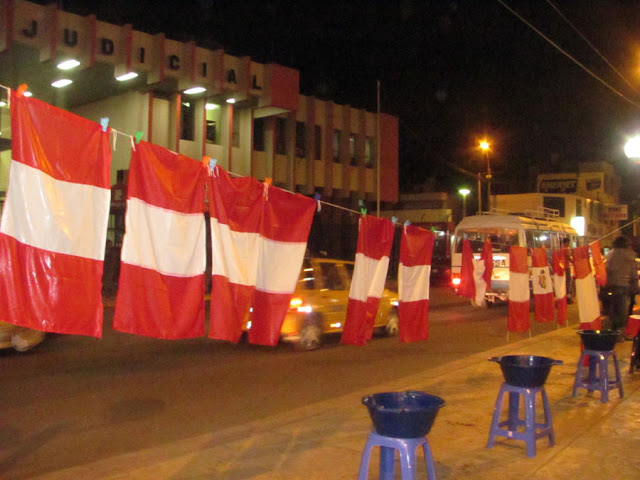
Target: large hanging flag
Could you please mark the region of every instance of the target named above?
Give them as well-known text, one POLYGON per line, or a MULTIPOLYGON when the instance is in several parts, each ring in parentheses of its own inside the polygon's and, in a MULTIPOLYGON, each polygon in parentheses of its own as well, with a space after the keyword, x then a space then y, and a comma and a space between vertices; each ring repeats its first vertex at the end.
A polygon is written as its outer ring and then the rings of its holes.
POLYGON ((372 337, 375 319, 377 314, 380 299, 383 293, 389 262, 389 257, 394 235, 394 227, 391 220, 366 215, 359 218, 359 231, 355 264, 350 290, 344 329, 340 342, 347 344, 363 345, 372 337))
POLYGON ((400 262, 398 274, 399 298, 398 312, 399 316, 399 333, 401 342, 414 342, 428 339, 429 334, 428 328, 429 297, 431 265, 435 235, 429 230, 411 225, 403 227, 400 250, 400 262))
POLYGON ((114 329, 124 332, 164 339, 192 338, 204 335, 204 274, 206 262, 206 232, 204 209, 206 169, 200 162, 141 140, 133 150, 130 164, 125 221, 125 234, 122 248, 120 274, 113 325, 114 329))
POLYGON ((485 293, 490 286, 493 268, 493 257, 491 240, 487 238, 484 243, 480 258, 476 259, 473 254, 469 240, 463 240, 461 271, 461 286, 458 293, 462 296, 472 299, 475 304, 479 306, 484 305, 485 301, 485 293))
POLYGON ((554 291, 556 299, 556 317, 558 325, 565 325, 567 320, 567 315, 566 276, 568 266, 566 263, 567 256, 563 250, 553 250, 552 255, 552 264, 553 276, 552 276, 554 291))
POLYGON ((607 275, 605 263, 604 259, 601 252, 601 248, 599 240, 597 240, 589 244, 590 251, 593 262, 593 266, 595 275, 595 279, 598 286, 603 287, 607 282, 607 275))
POLYGON ((49 332, 101 337, 103 312, 101 289, 110 198, 110 154, 108 135, 100 125, 35 99, 23 97, 21 93, 11 92, 12 159, 9 173, 10 179, 0 229, 0 319, 13 324, 49 332))
POLYGON ((527 248, 519 246, 510 246, 510 271, 508 297, 508 321, 507 326, 509 332, 523 332, 529 330, 529 306, 530 302, 529 279, 529 275, 527 263, 527 248))
POLYGON ((590 323, 597 319, 600 315, 600 308, 595 279, 591 267, 589 260, 589 247, 587 246, 573 248, 573 258, 576 289, 576 297, 579 309, 579 317, 581 323, 590 323))
POLYGON ((217 339, 237 342, 242 334, 246 319, 250 320, 249 343, 275 345, 279 339, 281 327, 299 276, 316 203, 310 198, 290 193, 248 177, 233 179, 217 165, 209 178, 209 201, 212 243, 212 278, 210 326, 209 337, 217 339))
POLYGON ((545 247, 532 248, 532 287, 534 299, 534 319, 539 322, 549 322, 553 321, 555 316, 554 307, 553 286, 545 247))

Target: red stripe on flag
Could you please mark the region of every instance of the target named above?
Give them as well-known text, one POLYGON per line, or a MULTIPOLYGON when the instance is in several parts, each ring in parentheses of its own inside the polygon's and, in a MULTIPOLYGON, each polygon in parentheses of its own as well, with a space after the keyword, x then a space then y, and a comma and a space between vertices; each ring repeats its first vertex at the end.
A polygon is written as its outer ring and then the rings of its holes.
POLYGON ((530 325, 529 320, 529 302, 516 302, 508 301, 508 318, 507 327, 509 332, 523 332, 529 330, 530 325))
POLYGON ((574 270, 576 279, 583 279, 587 277, 592 274, 592 270, 589 261, 589 248, 585 246, 573 248, 574 270))
POLYGON ((210 319, 211 323, 209 333, 210 338, 234 342, 238 342, 242 334, 245 322, 248 318, 248 311, 251 304, 254 292, 253 287, 230 283, 227 277, 217 275, 212 276, 212 294, 211 298, 210 319))
POLYGON ((510 278, 508 308, 508 321, 507 326, 509 331, 514 332, 521 332, 529 329, 529 287, 528 282, 527 251, 526 247, 516 246, 510 246, 510 278), (523 301, 515 301, 514 298, 521 299, 526 299, 523 301))
POLYGON ((474 260, 472 251, 470 241, 465 239, 463 241, 461 261, 461 271, 460 276, 461 282, 458 289, 458 294, 468 298, 474 299, 476 295, 476 291, 475 282, 473 274, 474 268, 474 260))
POLYGON ((186 278, 164 275, 157 271, 128 264, 123 262, 121 266, 121 271, 114 323, 114 329, 123 332, 163 339, 178 339, 199 337, 204 335, 204 276, 199 276, 186 278))
POLYGON ((429 304, 428 298, 427 300, 408 302, 400 302, 398 308, 398 312, 400 320, 399 329, 400 341, 404 343, 415 342, 429 339, 429 326, 428 322, 429 304))
POLYGON ((606 285, 607 281, 607 275, 605 263, 601 253, 601 249, 600 242, 596 240, 589 245, 595 273, 595 278, 598 286, 602 286, 606 285))

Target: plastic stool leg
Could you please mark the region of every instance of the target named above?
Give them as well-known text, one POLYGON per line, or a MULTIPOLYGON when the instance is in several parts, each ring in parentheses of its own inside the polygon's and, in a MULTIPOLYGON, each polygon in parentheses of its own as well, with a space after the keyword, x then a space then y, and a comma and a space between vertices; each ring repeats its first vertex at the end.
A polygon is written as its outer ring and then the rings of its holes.
POLYGON ((395 472, 395 449, 391 447, 380 446, 380 453, 379 476, 379 480, 394 480, 395 472))
POLYGON ((609 385, 608 368, 607 355, 601 355, 598 362, 599 366, 599 380, 601 395, 601 400, 603 403, 607 403, 609 398, 608 399, 609 385))
POLYGON ((546 390, 542 389, 541 391, 545 421, 545 426, 543 427, 550 430, 548 430, 549 445, 554 447, 555 443, 555 437, 553 428, 552 423, 552 419, 550 407, 547 395, 546 390))
POLYGON ((582 371, 583 363, 585 355, 584 351, 583 351, 578 362, 577 367, 576 373, 575 375, 573 388, 572 397, 576 397, 577 395, 577 391, 578 387, 582 384, 582 371))
POLYGON ((358 480, 368 480, 368 473, 369 465, 370 461, 371 451, 374 445, 371 439, 371 434, 367 440, 362 454, 360 466, 358 480))
POLYGON ((498 394, 494 407, 494 410, 488 439, 487 448, 491 448, 494 446, 495 434, 499 429, 500 417, 502 408, 503 396, 505 392, 505 384, 503 383, 498 394))
POLYGON ((525 395, 524 401, 525 403, 525 430, 526 453, 528 457, 536 457, 536 429, 535 406, 535 393, 530 395, 525 395))
POLYGON ((619 391, 620 397, 621 398, 623 398, 624 393, 623 392, 623 388, 621 376, 619 366, 616 355, 617 354, 613 353, 613 358, 616 377, 616 383, 619 391))
POLYGON ((399 451, 400 462, 402 475, 402 480, 415 480, 416 472, 416 453, 414 448, 400 448, 399 451))
POLYGON ((429 444, 425 437, 425 441, 423 445, 423 449, 425 460, 427 472, 428 480, 436 480, 435 466, 432 454, 429 444))
POLYGON ((509 391, 508 422, 508 429, 512 431, 516 431, 518 426, 519 415, 520 395, 518 392, 513 392, 509 391))

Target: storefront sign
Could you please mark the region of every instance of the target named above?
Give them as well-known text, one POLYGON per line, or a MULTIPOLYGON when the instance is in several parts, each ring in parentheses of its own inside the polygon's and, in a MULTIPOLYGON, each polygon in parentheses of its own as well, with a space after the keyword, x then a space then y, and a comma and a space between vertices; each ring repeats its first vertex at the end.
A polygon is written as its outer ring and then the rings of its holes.
POLYGON ((546 180, 542 180, 540 183, 539 192, 542 193, 564 193, 562 194, 575 193, 577 190, 577 179, 550 179, 546 180))
POLYGON ((614 221, 624 221, 628 220, 628 205, 604 205, 604 219, 614 221))

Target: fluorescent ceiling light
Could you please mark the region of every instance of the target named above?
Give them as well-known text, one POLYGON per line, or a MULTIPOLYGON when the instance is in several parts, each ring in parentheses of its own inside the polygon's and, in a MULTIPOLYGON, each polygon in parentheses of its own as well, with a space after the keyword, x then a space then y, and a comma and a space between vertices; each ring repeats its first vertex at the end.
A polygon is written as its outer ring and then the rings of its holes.
POLYGON ((202 93, 202 92, 206 91, 206 88, 202 87, 192 87, 192 88, 185 90, 184 93, 189 95, 194 94, 202 93))
POLYGON ((206 103, 205 105, 205 109, 208 110, 213 110, 219 107, 217 106, 219 105, 212 103, 206 103))
POLYGON ((116 80, 121 81, 125 81, 138 77, 138 74, 135 72, 131 71, 116 77, 116 80))
POLYGON ((63 61, 57 65, 57 68, 63 70, 68 70, 76 67, 80 65, 79 61, 75 59, 70 59, 63 61))
POLYGON ((225 101, 230 104, 234 104, 236 102, 235 98, 229 98, 225 101))
POLYGON ((73 80, 67 79, 59 79, 59 80, 52 82, 51 85, 52 86, 56 88, 61 88, 69 85, 74 82, 71 81, 73 80))

